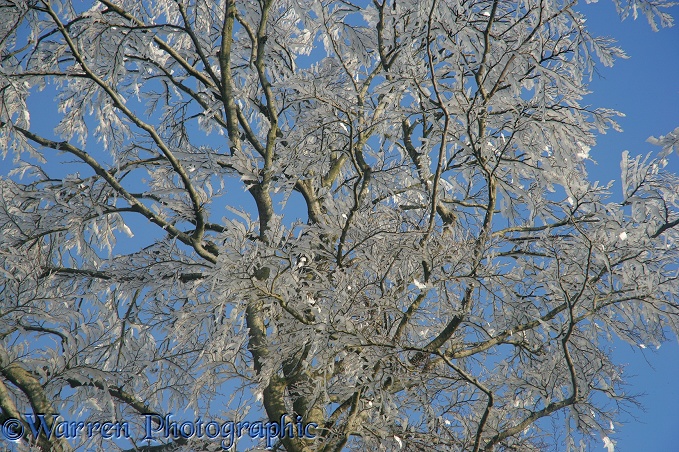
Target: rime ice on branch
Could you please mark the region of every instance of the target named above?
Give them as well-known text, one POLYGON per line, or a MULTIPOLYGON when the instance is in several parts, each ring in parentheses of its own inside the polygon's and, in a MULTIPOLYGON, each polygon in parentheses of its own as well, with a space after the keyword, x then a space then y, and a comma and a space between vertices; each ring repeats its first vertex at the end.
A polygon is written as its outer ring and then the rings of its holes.
MULTIPOLYGON (((0 421, 27 413, 75 413, 93 420, 137 422, 140 413, 181 411, 191 418, 276 421, 295 416, 319 425, 313 441, 299 435, 280 439, 286 451, 388 450, 538 450, 572 447, 581 439, 614 449, 613 422, 630 399, 622 390, 622 368, 611 360, 610 338, 656 346, 677 332, 679 180, 663 166, 677 142, 677 130, 657 140, 664 150, 644 158, 625 154, 622 162, 623 200, 610 196, 609 186, 589 182, 584 166, 597 133, 616 127, 616 111, 580 105, 595 67, 625 55, 612 41, 590 35, 574 4, 553 0, 502 1, 409 0, 361 2, 273 1, 103 0, 89 4, 65 1, 7 1, 0 6, 0 147, 4 156, 0 198, 0 421)), ((44 450, 140 448, 146 444, 114 444, 96 436, 77 443, 39 437, 36 445, 44 450)), ((652 24, 670 25, 664 2, 634 1, 617 4, 622 15, 642 11, 652 24)), ((214 441, 189 437, 153 450, 220 448, 214 441)), ((17 447, 29 450, 33 440, 29 434, 17 447)))

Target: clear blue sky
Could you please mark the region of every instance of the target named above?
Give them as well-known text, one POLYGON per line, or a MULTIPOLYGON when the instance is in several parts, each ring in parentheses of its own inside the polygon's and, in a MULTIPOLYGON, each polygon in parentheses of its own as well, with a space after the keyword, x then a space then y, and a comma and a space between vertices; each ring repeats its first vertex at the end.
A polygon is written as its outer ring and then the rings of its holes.
MULTIPOLYGON (((578 5, 578 9, 588 16, 587 24, 593 34, 613 37, 631 58, 620 60, 611 68, 600 68, 601 77, 595 77, 589 87, 594 92, 585 99, 586 104, 617 109, 627 115, 619 121, 624 133, 611 132, 598 138, 598 144, 590 154, 599 164, 590 166, 590 177, 602 181, 617 180, 613 195, 620 200, 620 155, 623 150, 629 150, 631 154, 644 154, 658 149, 645 141, 650 136, 664 135, 679 126, 679 7, 672 8, 672 13, 678 23, 674 27, 653 32, 643 16, 634 21, 629 18, 623 22, 617 18, 613 1, 600 1, 599 3, 578 5)), ((640 400, 647 411, 634 410, 636 420, 629 416, 623 418, 629 423, 616 429, 616 452, 656 451, 661 452, 679 451, 679 346, 675 338, 657 350, 643 349, 616 342, 615 362, 629 364, 625 373, 632 383, 627 393, 646 393, 640 400)), ((675 154, 669 157, 668 170, 679 173, 679 155, 675 154)), ((605 450, 602 443, 593 450, 605 450)))

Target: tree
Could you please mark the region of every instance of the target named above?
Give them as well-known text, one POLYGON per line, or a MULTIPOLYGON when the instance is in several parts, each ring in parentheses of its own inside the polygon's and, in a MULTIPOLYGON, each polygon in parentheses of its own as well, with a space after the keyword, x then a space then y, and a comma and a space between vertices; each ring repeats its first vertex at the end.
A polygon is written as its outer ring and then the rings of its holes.
MULTIPOLYGON (((624 394, 621 368, 610 359, 609 341, 617 337, 634 344, 659 344, 678 331, 679 178, 663 169, 668 155, 679 146, 679 129, 655 140, 663 148, 656 156, 622 156, 623 200, 612 202, 608 186, 588 181, 584 163, 597 133, 616 127, 616 111, 580 105, 597 62, 608 65, 625 54, 611 40, 590 36, 574 3, 551 0, 458 2, 450 0, 352 2, 271 0, 233 2, 100 0, 89 6, 67 1, 7 0, 1 5, 0 136, 3 156, 14 164, 0 181, 0 420, 22 419, 25 432, 18 449, 133 448, 140 450, 220 450, 222 443, 197 434, 117 444, 97 434, 71 439, 31 435, 26 413, 75 413, 97 422, 126 420, 140 428, 144 413, 178 411, 205 419, 302 420, 317 424, 312 438, 282 437, 277 447, 290 451, 389 450, 511 450, 578 449, 593 441, 612 449, 611 430, 619 410, 635 400, 624 394)), ((652 25, 671 25, 664 1, 616 3, 622 15, 642 11, 652 25)))

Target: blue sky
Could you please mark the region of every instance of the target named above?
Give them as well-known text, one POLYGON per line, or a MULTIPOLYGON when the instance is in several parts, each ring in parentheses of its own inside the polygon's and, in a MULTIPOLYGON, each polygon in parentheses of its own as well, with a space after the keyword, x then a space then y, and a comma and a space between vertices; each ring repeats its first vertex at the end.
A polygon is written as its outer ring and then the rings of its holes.
MULTIPOLYGON (((619 182, 614 186, 613 197, 620 200, 620 156, 623 150, 629 150, 632 155, 657 151, 656 147, 646 142, 647 137, 667 134, 679 125, 679 24, 671 28, 653 32, 645 19, 641 17, 634 21, 629 18, 622 23, 617 17, 614 4, 610 1, 581 5, 577 8, 588 16, 587 24, 593 34, 613 37, 631 58, 617 61, 612 68, 600 67, 600 77, 595 76, 590 85, 592 92, 585 100, 586 104, 617 109, 627 115, 619 120, 623 133, 611 132, 599 137, 597 146, 593 148, 590 154, 598 163, 589 167, 591 178, 606 181, 613 179, 619 182)), ((615 343, 615 362, 628 364, 625 374, 631 383, 628 393, 646 393, 640 400, 647 411, 636 410, 632 413, 637 419, 627 416, 622 417, 628 424, 616 428, 616 452, 657 451, 679 451, 679 385, 676 377, 679 373, 679 346, 675 337, 672 342, 664 344, 659 350, 642 349, 622 343, 615 343)), ((679 173, 679 154, 669 156, 668 170, 679 173)), ((670 10, 679 23, 679 5, 670 10)), ((594 450, 605 450, 602 445, 594 450)))

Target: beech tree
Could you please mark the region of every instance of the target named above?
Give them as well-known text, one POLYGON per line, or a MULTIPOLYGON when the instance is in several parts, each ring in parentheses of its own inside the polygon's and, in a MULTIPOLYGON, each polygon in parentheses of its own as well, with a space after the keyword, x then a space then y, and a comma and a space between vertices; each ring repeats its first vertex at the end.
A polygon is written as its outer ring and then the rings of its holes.
MULTIPOLYGON (((133 1, 3 0, 0 4, 0 148, 4 158, 0 190, 0 420, 20 419, 25 434, 11 446, 19 450, 220 450, 225 444, 197 435, 114 441, 95 434, 68 438, 32 434, 26 413, 61 414, 61 419, 141 424, 143 413, 179 413, 186 419, 275 421, 299 417, 315 425, 313 438, 276 436, 275 448, 290 451, 391 450, 583 450, 590 445, 614 449, 614 423, 628 402, 621 366, 611 360, 610 342, 617 337, 632 344, 658 345, 678 332, 679 178, 664 168, 679 141, 679 128, 656 140, 659 152, 646 156, 622 155, 623 198, 616 201, 608 185, 590 182, 584 165, 598 133, 617 128, 615 111, 581 104, 595 67, 625 56, 612 40, 591 35, 574 1, 343 0, 133 1)), ((644 13, 652 27, 672 25, 664 0, 615 0, 621 15, 644 13)), ((260 440, 231 448, 267 446, 260 440)))

